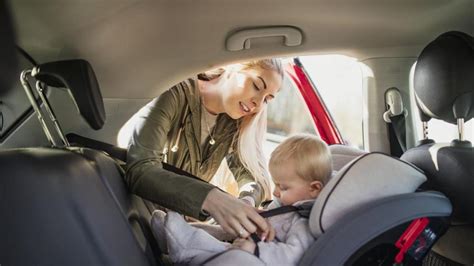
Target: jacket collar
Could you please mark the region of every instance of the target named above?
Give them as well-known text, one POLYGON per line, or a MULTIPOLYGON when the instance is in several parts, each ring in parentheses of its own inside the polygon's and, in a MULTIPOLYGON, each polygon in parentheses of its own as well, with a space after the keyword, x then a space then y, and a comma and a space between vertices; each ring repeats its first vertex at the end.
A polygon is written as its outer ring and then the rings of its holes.
POLYGON ((200 112, 201 105, 200 94, 197 81, 197 78, 190 78, 189 80, 188 78, 188 83, 189 89, 184 91, 187 102, 190 108, 191 113, 200 117, 201 111, 200 112))
MULTIPOLYGON (((191 123, 194 131, 195 141, 200 142, 201 136, 201 124, 200 126, 201 120, 201 103, 199 90, 197 82, 197 77, 195 78, 189 78, 186 83, 186 86, 188 86, 188 89, 183 90, 186 100, 187 105, 189 106, 189 110, 191 114, 191 123)), ((198 150, 200 151, 200 145, 197 145, 198 150)))
MULTIPOLYGON (((201 103, 201 99, 199 90, 197 77, 188 79, 187 85, 190 87, 188 90, 184 90, 185 97, 190 109, 191 114, 193 118, 192 121, 192 125, 197 138, 199 141, 201 138, 201 103)), ((215 137, 222 137, 221 134, 230 132, 234 132, 238 120, 234 120, 226 114, 219 114, 217 119, 216 124, 222 125, 222 120, 227 121, 223 123, 224 127, 222 128, 218 128, 215 133, 215 137)))

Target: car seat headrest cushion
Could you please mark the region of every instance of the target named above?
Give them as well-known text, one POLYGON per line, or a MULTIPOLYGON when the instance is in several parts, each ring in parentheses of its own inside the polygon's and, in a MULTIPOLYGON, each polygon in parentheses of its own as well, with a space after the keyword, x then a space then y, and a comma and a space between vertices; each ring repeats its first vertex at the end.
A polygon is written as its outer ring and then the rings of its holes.
POLYGON ((414 86, 417 105, 425 115, 451 123, 455 124, 458 118, 463 118, 466 122, 474 116, 474 42, 473 37, 463 32, 451 31, 441 35, 424 48, 419 57, 416 65, 414 79, 414 86))

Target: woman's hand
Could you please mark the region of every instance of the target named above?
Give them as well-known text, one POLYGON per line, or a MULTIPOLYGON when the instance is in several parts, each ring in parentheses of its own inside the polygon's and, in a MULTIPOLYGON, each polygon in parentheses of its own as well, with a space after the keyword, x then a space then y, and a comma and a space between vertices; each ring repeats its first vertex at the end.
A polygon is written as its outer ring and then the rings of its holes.
POLYGON ((238 198, 246 204, 253 207, 255 206, 255 202, 254 202, 253 198, 252 198, 248 196, 242 198, 238 198))
POLYGON ((241 238, 246 238, 251 234, 258 230, 262 236, 268 238, 271 228, 265 219, 258 214, 255 208, 250 206, 228 194, 223 192, 216 188, 210 191, 203 203, 202 209, 210 214, 222 227, 225 231, 241 238))
POLYGON ((257 235, 260 237, 261 241, 268 242, 273 241, 275 237, 275 230, 271 224, 270 224, 268 220, 265 219, 265 220, 267 223, 269 229, 267 232, 263 232, 259 230, 257 230, 257 235))
POLYGON ((256 246, 256 245, 253 240, 241 238, 236 238, 238 239, 235 239, 232 245, 233 248, 235 248, 243 250, 251 253, 254 254, 256 246))

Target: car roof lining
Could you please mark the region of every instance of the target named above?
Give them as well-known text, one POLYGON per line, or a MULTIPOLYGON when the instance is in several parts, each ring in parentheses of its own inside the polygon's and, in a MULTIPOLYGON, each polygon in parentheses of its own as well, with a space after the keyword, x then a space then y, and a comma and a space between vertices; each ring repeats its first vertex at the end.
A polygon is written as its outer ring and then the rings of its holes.
POLYGON ((344 54, 361 60, 373 57, 396 57, 417 56, 423 47, 442 32, 456 30, 474 33, 472 14, 474 2, 470 0, 450 1, 446 0, 394 1, 366 0, 360 1, 327 0, 307 1, 266 0, 253 1, 249 0, 202 0, 198 1, 170 0, 151 1, 147 0, 47 0, 41 1, 15 0, 10 3, 16 25, 19 45, 40 62, 64 59, 81 58, 91 61, 106 98, 152 98, 168 87, 194 73, 228 63, 262 57, 310 54, 344 54), (252 45, 252 49, 238 52, 230 52, 225 49, 225 40, 230 33, 240 28, 273 25, 289 25, 299 27, 303 32, 303 45, 295 47, 285 47, 277 43, 257 45, 252 45))

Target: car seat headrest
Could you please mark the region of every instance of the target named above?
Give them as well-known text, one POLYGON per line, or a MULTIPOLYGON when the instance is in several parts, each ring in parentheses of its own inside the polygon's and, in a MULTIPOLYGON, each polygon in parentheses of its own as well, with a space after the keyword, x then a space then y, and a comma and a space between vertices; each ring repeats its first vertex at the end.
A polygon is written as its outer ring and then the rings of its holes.
POLYGON ((92 128, 98 130, 104 125, 106 116, 103 100, 98 82, 94 72, 90 64, 86 60, 78 59, 73 60, 68 60, 51 62, 39 65, 33 69, 32 76, 49 86, 54 87, 65 88, 69 90, 72 97, 80 114, 92 128))
POLYGON ((310 230, 315 237, 320 236, 337 221, 347 213, 360 207, 369 202, 390 196, 395 195, 414 192, 426 179, 424 173, 414 166, 405 162, 381 153, 369 153, 360 156, 341 169, 335 176, 331 178, 319 195, 312 209, 309 221, 310 230))
POLYGON ((473 37, 463 32, 452 31, 442 34, 424 48, 419 57, 416 65, 414 77, 414 86, 417 105, 424 114, 432 118, 440 119, 450 123, 456 124, 458 118, 463 118, 466 122, 474 116, 474 41, 473 37))
POLYGON ((345 145, 336 144, 328 146, 331 153, 332 157, 333 170, 338 171, 344 166, 354 159, 363 154, 366 154, 367 152, 354 147, 349 146, 345 145))

